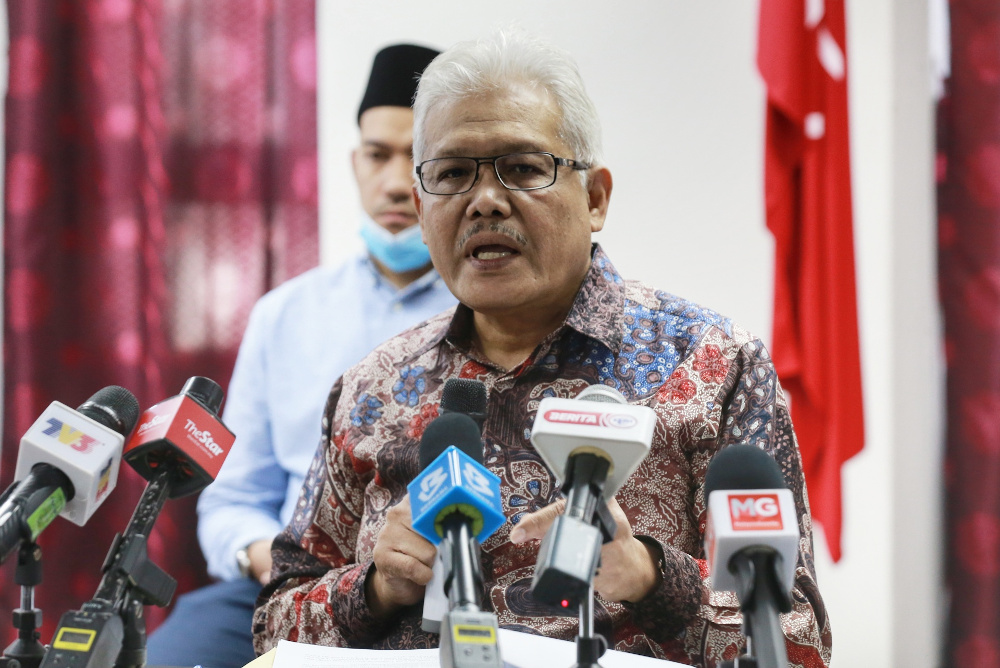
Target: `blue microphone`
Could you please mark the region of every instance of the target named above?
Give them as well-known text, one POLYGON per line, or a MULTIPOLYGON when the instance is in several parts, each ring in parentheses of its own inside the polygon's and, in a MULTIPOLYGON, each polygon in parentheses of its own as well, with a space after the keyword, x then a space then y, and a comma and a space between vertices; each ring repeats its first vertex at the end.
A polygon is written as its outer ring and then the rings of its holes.
POLYGON ((491 535, 505 520, 501 503, 499 478, 483 466, 480 429, 475 420, 466 414, 455 412, 442 414, 428 425, 421 440, 419 453, 422 471, 408 486, 414 530, 439 547, 445 579, 443 589, 448 598, 448 611, 441 620, 441 665, 447 668, 463 668, 473 665, 484 668, 499 668, 503 665, 498 646, 498 622, 495 613, 481 611, 482 578, 478 544, 491 535))
POLYGON ((473 419, 462 413, 446 413, 435 419, 427 426, 420 444, 420 461, 423 471, 408 485, 414 530, 437 546, 444 538, 446 525, 456 521, 467 523, 471 534, 480 543, 494 533, 505 521, 500 498, 500 479, 482 465, 482 445, 479 428, 473 419))

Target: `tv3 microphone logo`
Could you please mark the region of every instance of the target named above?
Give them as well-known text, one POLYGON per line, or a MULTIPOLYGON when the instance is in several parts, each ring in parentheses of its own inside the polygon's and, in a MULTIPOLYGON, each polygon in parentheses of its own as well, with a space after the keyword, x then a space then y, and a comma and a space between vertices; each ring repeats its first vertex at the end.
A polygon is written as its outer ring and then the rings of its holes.
POLYGON ((730 494, 729 499, 729 509, 733 531, 774 530, 782 530, 783 526, 778 498, 777 494, 730 494))
MULTIPOLYGON (((448 481, 447 466, 443 464, 434 470, 428 471, 420 483, 420 491, 417 499, 426 504, 436 497, 448 481)), ((473 463, 466 461, 462 468, 462 477, 464 485, 471 491, 486 497, 490 496, 491 492, 489 481, 473 463)))
POLYGON ((67 424, 56 418, 50 418, 48 421, 49 426, 41 432, 45 435, 53 437, 60 442, 83 454, 87 454, 94 450, 95 445, 99 444, 98 440, 67 424))

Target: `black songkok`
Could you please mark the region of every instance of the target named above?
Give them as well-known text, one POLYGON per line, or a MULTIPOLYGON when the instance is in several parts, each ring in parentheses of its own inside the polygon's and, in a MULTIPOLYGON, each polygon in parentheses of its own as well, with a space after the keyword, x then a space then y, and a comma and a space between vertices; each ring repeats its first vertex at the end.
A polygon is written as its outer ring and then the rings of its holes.
POLYGON ((378 106, 390 106, 411 107, 419 77, 428 64, 440 53, 436 50, 421 46, 406 44, 386 46, 375 55, 366 91, 359 106, 358 120, 367 109, 378 106))

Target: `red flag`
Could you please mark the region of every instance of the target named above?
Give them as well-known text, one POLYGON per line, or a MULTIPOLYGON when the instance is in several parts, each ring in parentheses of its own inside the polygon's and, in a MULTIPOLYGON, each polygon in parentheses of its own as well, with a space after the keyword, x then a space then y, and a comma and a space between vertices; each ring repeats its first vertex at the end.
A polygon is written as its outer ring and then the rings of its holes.
POLYGON ((765 195, 767 224, 775 239, 775 273, 773 358, 781 382, 791 396, 792 415, 799 441, 813 516, 823 527, 833 560, 839 560, 841 553, 841 465, 863 447, 863 417, 856 298, 849 155, 846 40, 844 0, 761 0, 757 64, 767 87, 767 115, 765 161, 765 195))

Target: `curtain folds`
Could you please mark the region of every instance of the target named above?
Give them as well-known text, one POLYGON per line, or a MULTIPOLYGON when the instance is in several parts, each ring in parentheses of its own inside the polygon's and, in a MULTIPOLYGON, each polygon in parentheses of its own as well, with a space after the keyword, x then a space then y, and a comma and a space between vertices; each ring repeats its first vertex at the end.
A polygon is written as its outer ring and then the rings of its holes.
POLYGON ((1000 608, 997 604, 997 585, 1000 574, 1000 5, 982 0, 954 0, 950 3, 952 59, 948 93, 939 107, 938 125, 939 267, 940 292, 944 316, 947 375, 946 495, 947 577, 951 600, 944 665, 975 668, 1000 665, 1000 608))
MULTIPOLYGON (((20 436, 53 399, 76 407, 103 386, 117 384, 134 392, 143 409, 178 392, 189 375, 208 376, 226 387, 250 307, 263 292, 318 262, 315 0, 8 0, 10 39, 10 82, 6 102, 6 147, 4 257, 4 437, 0 460, 0 485, 11 484, 20 436)), ((124 464, 117 489, 83 529, 58 519, 41 535, 45 580, 36 590, 36 606, 44 610, 43 642, 48 642, 60 615, 91 598, 100 579, 100 568, 114 534, 125 527, 146 482, 124 464)), ((180 593, 208 581, 195 536, 194 497, 168 502, 149 541, 150 558, 178 580, 180 593)), ((0 586, 0 616, 19 605, 17 587, 0 586)), ((0 622, 0 639, 5 647, 15 636, 8 622, 0 622)), ((150 630, 165 616, 162 610, 149 609, 147 623, 150 630)))

